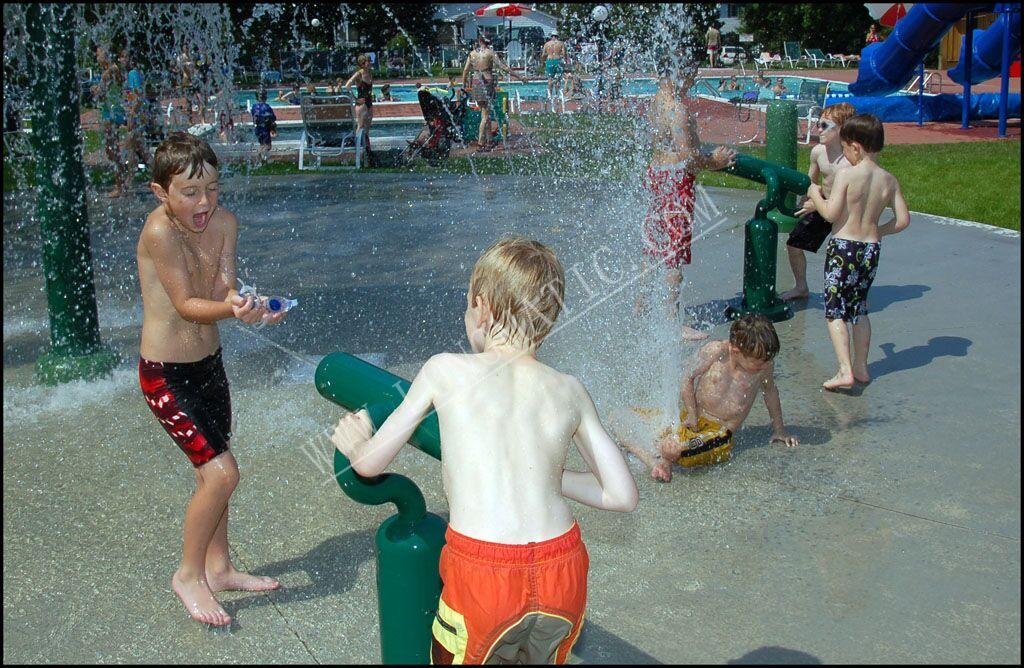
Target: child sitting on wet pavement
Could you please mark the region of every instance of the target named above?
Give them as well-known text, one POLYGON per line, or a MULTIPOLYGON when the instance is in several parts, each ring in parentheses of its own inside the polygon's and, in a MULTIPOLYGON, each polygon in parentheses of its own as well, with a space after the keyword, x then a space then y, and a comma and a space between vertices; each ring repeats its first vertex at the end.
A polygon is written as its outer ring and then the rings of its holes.
POLYGON ((623 446, 651 468, 651 475, 656 480, 667 482, 671 480, 673 463, 677 462, 686 467, 722 461, 728 458, 734 435, 746 418, 758 394, 762 393, 773 425, 769 443, 779 441, 791 447, 798 444, 798 439, 787 432, 783 420, 779 393, 774 381, 774 358, 781 347, 772 322, 762 315, 745 315, 731 324, 729 341, 711 341, 702 346, 692 368, 682 379, 680 397, 684 407, 680 412, 681 429, 666 428, 656 436, 653 449, 622 439, 623 446))
POLYGON ((430 357, 417 375, 402 402, 374 434, 366 411, 350 413, 339 422, 331 439, 361 476, 379 475, 399 452, 421 420, 432 410, 437 411, 442 447, 442 479, 450 511, 450 523, 439 563, 443 587, 433 627, 432 663, 564 663, 582 628, 590 560, 567 498, 600 509, 630 513, 637 504, 637 488, 620 450, 605 430, 590 395, 579 380, 537 361, 537 349, 552 329, 564 301, 564 271, 553 251, 536 241, 506 238, 485 251, 472 271, 464 320, 472 354, 444 353, 430 357), (566 470, 566 456, 575 444, 589 471, 566 470))
POLYGON ((823 384, 823 389, 832 391, 853 388, 857 383, 866 384, 870 382, 867 364, 871 333, 867 297, 878 267, 881 237, 901 232, 910 224, 909 210, 896 178, 877 163, 877 156, 884 146, 884 126, 875 115, 864 114, 851 117, 839 130, 844 154, 852 166, 836 173, 829 198, 824 198, 820 187, 812 182, 807 193, 816 211, 832 223, 832 238, 827 246, 824 277, 825 315, 831 340, 839 363, 839 371, 823 384), (877 224, 886 208, 892 208, 894 215, 884 226, 877 224), (850 326, 853 334, 853 360, 850 354, 850 326))

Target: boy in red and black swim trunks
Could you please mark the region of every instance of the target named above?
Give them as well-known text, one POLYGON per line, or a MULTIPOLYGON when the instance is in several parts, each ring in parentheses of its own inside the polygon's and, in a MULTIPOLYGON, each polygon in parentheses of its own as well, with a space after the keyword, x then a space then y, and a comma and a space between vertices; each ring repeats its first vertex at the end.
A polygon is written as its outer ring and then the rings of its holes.
POLYGON ((564 270, 552 251, 537 241, 507 238, 490 247, 476 263, 470 282, 465 327, 473 352, 469 354, 442 353, 427 360, 400 405, 373 435, 365 410, 344 416, 331 438, 361 476, 379 475, 394 458, 420 422, 432 409, 437 411, 442 447, 442 478, 450 509, 450 524, 439 563, 443 587, 433 628, 432 662, 443 664, 520 663, 564 663, 583 626, 589 557, 567 499, 606 510, 631 512, 637 504, 637 488, 621 453, 604 428, 589 394, 579 381, 537 361, 536 350, 553 327, 564 299, 564 270), (565 469, 567 452, 575 444, 589 470, 573 471, 565 469))
MULTIPOLYGON (((731 165, 736 153, 721 146, 709 156, 701 153, 695 118, 686 101, 688 90, 692 87, 698 71, 695 57, 686 62, 676 63, 666 56, 659 64, 659 89, 651 102, 648 115, 652 131, 653 153, 644 184, 652 199, 652 204, 645 221, 644 229, 646 240, 644 256, 665 265, 670 288, 669 303, 673 318, 678 311, 679 286, 682 280, 681 265, 690 264, 696 177, 701 170, 721 170, 731 165)), ((683 339, 697 340, 708 338, 705 333, 684 325, 683 339)))
POLYGON ((218 205, 218 159, 206 142, 185 132, 171 134, 155 151, 151 188, 161 204, 148 215, 136 250, 144 311, 139 368, 141 388, 150 410, 195 467, 197 487, 185 514, 183 559, 172 579, 172 587, 194 619, 221 627, 232 621, 213 595, 218 590, 262 591, 279 587, 278 581, 237 571, 231 563, 227 538, 228 501, 238 482, 238 467, 228 448, 231 436, 231 407, 228 383, 223 366, 217 321, 234 318, 250 324, 262 321, 273 324, 279 322, 283 313, 271 315, 250 297, 240 297, 235 288, 237 221, 233 214, 218 205))

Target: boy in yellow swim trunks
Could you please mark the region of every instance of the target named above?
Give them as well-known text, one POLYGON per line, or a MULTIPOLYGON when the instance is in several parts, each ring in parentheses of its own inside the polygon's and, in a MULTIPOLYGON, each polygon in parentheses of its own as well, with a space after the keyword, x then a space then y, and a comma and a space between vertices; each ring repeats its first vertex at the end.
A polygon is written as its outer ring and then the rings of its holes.
MULTIPOLYGON (((728 459, 734 434, 746 418, 758 394, 762 393, 773 427, 769 442, 780 441, 791 447, 798 444, 798 439, 787 432, 783 421, 779 393, 774 381, 774 359, 780 348, 779 339, 771 322, 762 315, 746 315, 732 323, 729 341, 710 341, 699 350, 695 366, 681 379, 680 398, 684 407, 680 412, 681 427, 665 429, 654 439, 654 450, 623 440, 624 447, 650 466, 653 479, 666 482, 671 480, 673 462, 687 467, 714 463, 728 459)), ((655 411, 633 410, 650 418, 655 411)))

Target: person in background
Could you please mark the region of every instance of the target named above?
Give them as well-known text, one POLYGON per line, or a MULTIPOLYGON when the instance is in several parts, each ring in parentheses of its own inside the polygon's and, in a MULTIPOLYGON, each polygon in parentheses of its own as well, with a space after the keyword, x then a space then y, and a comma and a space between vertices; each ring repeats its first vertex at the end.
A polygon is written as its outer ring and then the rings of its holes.
POLYGON ((866 36, 865 43, 867 45, 873 44, 879 42, 884 41, 884 37, 877 31, 877 25, 873 23, 870 27, 869 31, 866 36))

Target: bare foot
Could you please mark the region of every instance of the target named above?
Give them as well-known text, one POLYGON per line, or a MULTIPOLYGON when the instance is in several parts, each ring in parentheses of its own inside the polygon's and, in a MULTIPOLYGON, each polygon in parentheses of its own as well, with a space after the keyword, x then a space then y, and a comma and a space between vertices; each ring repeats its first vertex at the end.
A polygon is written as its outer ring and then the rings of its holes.
POLYGON ((853 377, 856 383, 863 385, 869 385, 872 379, 866 369, 863 373, 853 372, 853 377))
POLYGON ((653 479, 660 482, 670 482, 672 478, 672 463, 662 460, 652 468, 651 474, 653 479))
POLYGON ((172 577, 172 588, 182 601, 192 618, 200 622, 217 626, 224 626, 231 623, 231 618, 220 605, 205 581, 193 579, 189 581, 182 579, 178 570, 172 577))
POLYGON ((809 298, 809 292, 807 289, 799 290, 795 288, 781 294, 780 297, 783 301, 793 301, 807 299, 809 298))
POLYGON ((697 341, 706 339, 710 336, 707 332, 703 332, 685 325, 682 325, 682 337, 684 341, 697 341))
POLYGON ((850 389, 854 387, 854 378, 852 372, 845 372, 840 371, 832 378, 822 384, 823 389, 832 391, 842 389, 850 389))
POLYGON ((281 586, 279 582, 270 577, 253 575, 232 569, 222 574, 207 573, 207 578, 210 589, 214 592, 229 590, 252 591, 267 591, 276 589, 281 586))

